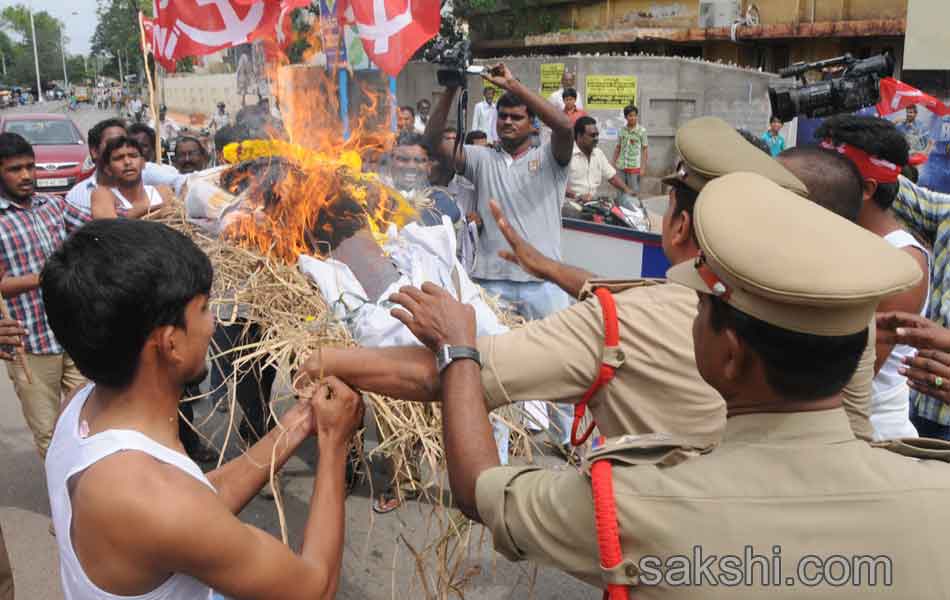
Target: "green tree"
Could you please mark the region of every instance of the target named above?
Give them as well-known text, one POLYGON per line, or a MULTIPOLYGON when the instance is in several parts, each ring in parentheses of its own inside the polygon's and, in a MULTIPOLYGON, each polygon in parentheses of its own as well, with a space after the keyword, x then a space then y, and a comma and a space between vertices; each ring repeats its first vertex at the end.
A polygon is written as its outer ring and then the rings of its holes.
POLYGON ((80 84, 85 85, 91 83, 94 75, 91 64, 81 55, 71 55, 67 54, 67 71, 70 83, 78 85, 80 84))
POLYGON ((151 16, 151 0, 99 0, 97 12, 98 22, 92 38, 91 48, 93 54, 103 57, 101 73, 115 78, 119 78, 119 63, 121 59, 123 74, 141 73, 143 64, 142 60, 141 39, 137 13, 141 10, 147 16, 151 16))
MULTIPOLYGON (((35 69, 33 53, 33 41, 30 23, 29 11, 25 5, 14 5, 4 8, 0 14, 0 25, 10 35, 5 39, 10 45, 9 49, 11 57, 7 59, 8 80, 12 83, 27 86, 35 85, 35 69)), ((37 42, 37 50, 41 79, 45 82, 55 79, 62 79, 61 33, 63 24, 45 11, 33 12, 37 42)), ((0 39, 0 50, 4 42, 0 39)))

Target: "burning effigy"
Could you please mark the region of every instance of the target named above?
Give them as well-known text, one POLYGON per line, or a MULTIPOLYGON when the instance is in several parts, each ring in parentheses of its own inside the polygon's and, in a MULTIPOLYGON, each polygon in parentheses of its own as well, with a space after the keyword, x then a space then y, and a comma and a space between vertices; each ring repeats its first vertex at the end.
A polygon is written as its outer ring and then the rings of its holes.
MULTIPOLYGON (((260 331, 259 341, 234 359, 233 381, 245 375, 254 360, 262 360, 279 371, 272 406, 293 402, 293 375, 303 358, 327 345, 401 345, 417 343, 409 331, 389 314, 388 296, 400 286, 434 281, 475 307, 481 334, 501 333, 517 320, 496 308, 469 278, 457 260, 455 231, 448 221, 427 228, 416 221, 416 207, 367 165, 386 152, 394 137, 386 128, 370 127, 362 116, 346 138, 334 115, 333 95, 325 102, 311 98, 305 111, 299 94, 290 94, 285 118, 286 136, 263 136, 223 148, 227 164, 191 177, 181 191, 179 208, 163 222, 186 233, 207 253, 215 269, 213 300, 222 324, 251 323, 260 331)), ((444 549, 467 547, 456 538, 468 529, 442 509, 444 461, 439 408, 368 394, 376 423, 392 433, 372 451, 394 462, 396 473, 409 471, 409 462, 420 463, 430 485, 424 491, 432 500, 439 539, 435 580, 428 583, 441 590, 459 585, 461 558, 444 549)), ((512 452, 531 452, 527 439, 510 414, 496 415, 512 428, 512 452)), ((225 396, 232 416, 224 445, 236 430, 234 385, 225 396)), ((364 115, 377 109, 373 103, 363 107, 364 115)), ((221 357, 221 351, 212 349, 212 360, 221 357)))

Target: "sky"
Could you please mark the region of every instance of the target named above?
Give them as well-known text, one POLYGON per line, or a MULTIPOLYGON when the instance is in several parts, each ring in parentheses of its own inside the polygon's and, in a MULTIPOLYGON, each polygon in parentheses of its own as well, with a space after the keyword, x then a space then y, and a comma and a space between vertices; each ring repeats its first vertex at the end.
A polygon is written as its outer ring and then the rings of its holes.
POLYGON ((67 54, 88 54, 92 36, 96 27, 97 19, 96 14, 97 4, 96 0, 0 0, 0 10, 8 6, 19 4, 27 4, 31 1, 35 11, 45 11, 66 24, 67 48, 67 54), (73 12, 79 13, 73 16, 73 12))

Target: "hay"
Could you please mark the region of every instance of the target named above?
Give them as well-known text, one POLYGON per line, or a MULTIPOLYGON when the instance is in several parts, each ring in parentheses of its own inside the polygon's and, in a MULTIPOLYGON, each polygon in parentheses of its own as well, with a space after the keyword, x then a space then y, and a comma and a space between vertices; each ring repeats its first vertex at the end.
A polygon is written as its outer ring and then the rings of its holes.
MULTIPOLYGON (((271 408, 272 414, 281 414, 280 407, 296 401, 293 395, 279 390, 294 390, 293 376, 306 356, 325 347, 349 347, 357 345, 311 282, 295 267, 213 237, 186 221, 183 206, 177 205, 152 218, 186 234, 207 254, 215 270, 211 304, 223 325, 245 322, 255 324, 261 333, 259 342, 232 349, 234 371, 224 385, 228 392, 218 402, 228 402, 230 419, 217 463, 222 464, 232 434, 237 435, 235 383, 248 373, 253 362, 260 357, 277 371, 271 408)), ((414 558, 417 574, 426 598, 444 598, 451 594, 463 595, 462 589, 474 573, 463 566, 471 556, 470 523, 451 507, 451 499, 445 488, 445 458, 441 436, 441 405, 409 402, 367 393, 363 397, 371 405, 378 429, 389 434, 365 457, 358 443, 358 456, 368 474, 367 459, 381 457, 394 463, 392 489, 400 495, 410 477, 424 505, 431 506, 429 537, 432 541, 418 551, 402 538, 414 558), (434 562, 434 574, 426 569, 434 562), (412 465, 420 465, 418 472, 412 465)), ((493 413, 511 427, 509 455, 532 457, 534 450, 529 434, 520 426, 523 418, 530 418, 514 405, 493 413)), ((283 541, 287 544, 286 518, 272 462, 258 467, 268 469, 283 541)), ((522 319, 500 309, 492 298, 486 298, 504 324, 517 328, 522 319)), ((220 348, 212 348, 211 360, 226 357, 220 348)))

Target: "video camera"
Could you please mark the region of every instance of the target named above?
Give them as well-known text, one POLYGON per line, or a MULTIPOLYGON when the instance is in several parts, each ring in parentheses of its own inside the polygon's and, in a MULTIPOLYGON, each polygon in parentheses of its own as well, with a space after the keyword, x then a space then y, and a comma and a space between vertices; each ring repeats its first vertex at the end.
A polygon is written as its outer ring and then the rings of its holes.
POLYGON ((879 99, 879 79, 892 75, 894 62, 890 54, 883 54, 860 60, 847 54, 840 57, 809 63, 799 62, 778 72, 782 78, 797 77, 799 81, 782 81, 769 86, 768 90, 772 113, 785 123, 798 115, 804 115, 808 117, 822 117, 843 113, 848 113, 877 103, 879 99), (808 71, 830 69, 835 67, 844 67, 840 75, 831 76, 821 81, 809 84, 803 78, 808 71))
POLYGON ((466 87, 466 74, 480 74, 485 68, 472 65, 472 54, 469 40, 460 40, 453 44, 443 39, 438 39, 424 54, 424 58, 428 61, 442 66, 437 72, 437 79, 439 84, 446 87, 466 87))

